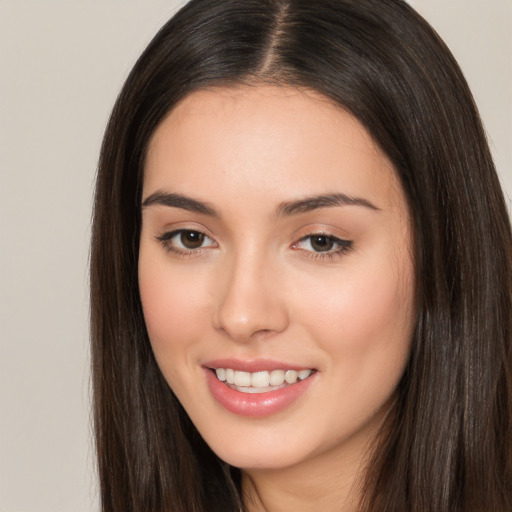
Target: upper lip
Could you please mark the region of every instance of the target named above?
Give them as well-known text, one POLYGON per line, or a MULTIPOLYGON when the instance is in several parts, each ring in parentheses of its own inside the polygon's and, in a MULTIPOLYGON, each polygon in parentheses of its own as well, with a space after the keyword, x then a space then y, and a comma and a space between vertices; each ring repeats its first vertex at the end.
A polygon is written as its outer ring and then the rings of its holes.
POLYGON ((267 359, 241 359, 225 358, 223 359, 217 359, 204 362, 202 366, 212 369, 224 368, 225 369, 229 368, 238 371, 243 371, 251 373, 262 371, 285 370, 294 370, 298 371, 308 369, 314 369, 310 366, 306 366, 267 359))

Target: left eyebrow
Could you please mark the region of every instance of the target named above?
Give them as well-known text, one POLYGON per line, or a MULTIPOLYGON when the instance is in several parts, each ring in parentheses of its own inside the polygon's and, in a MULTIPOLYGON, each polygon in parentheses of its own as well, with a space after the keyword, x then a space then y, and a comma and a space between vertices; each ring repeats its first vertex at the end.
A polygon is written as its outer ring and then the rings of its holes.
POLYGON ((328 194, 312 196, 301 199, 295 201, 285 202, 280 205, 277 210, 277 216, 289 216, 309 212, 317 209, 342 206, 358 206, 370 209, 376 211, 380 211, 380 209, 369 201, 363 198, 349 196, 341 193, 334 194, 328 194))
POLYGON ((209 204, 180 194, 168 193, 160 190, 145 198, 141 205, 143 209, 153 205, 157 205, 177 208, 202 214, 212 217, 220 217, 219 213, 209 204))

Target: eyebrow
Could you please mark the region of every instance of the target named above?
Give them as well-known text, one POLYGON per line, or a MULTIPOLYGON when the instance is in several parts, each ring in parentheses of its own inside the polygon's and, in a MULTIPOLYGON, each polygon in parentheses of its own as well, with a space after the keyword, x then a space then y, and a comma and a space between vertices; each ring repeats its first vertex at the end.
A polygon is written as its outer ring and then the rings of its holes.
MULTIPOLYGON (((380 209, 369 201, 363 198, 350 196, 340 193, 311 196, 297 200, 281 203, 278 207, 276 213, 277 217, 289 216, 304 213, 323 208, 345 206, 358 206, 367 208, 376 211, 380 211, 380 209)), ((142 203, 142 208, 154 205, 164 206, 178 208, 214 217, 220 217, 220 215, 214 207, 207 203, 180 194, 157 191, 145 199, 142 203)))
POLYGON ((333 194, 328 194, 312 196, 297 200, 283 203, 278 207, 277 214, 279 216, 289 216, 304 213, 318 209, 323 208, 343 206, 358 206, 367 208, 376 211, 380 211, 380 209, 369 201, 363 198, 350 196, 340 193, 333 194))
POLYGON ((219 213, 211 206, 208 203, 191 198, 180 194, 168 193, 161 191, 157 191, 146 198, 142 203, 142 208, 145 208, 149 206, 156 205, 178 208, 214 217, 220 217, 219 213))

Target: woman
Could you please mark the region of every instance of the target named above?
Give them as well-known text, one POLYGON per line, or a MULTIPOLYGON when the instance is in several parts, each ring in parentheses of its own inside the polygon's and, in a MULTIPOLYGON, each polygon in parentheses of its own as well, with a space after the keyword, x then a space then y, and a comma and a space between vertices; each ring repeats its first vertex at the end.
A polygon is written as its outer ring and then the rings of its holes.
POLYGON ((193 0, 162 28, 135 65, 116 103, 104 140, 97 181, 91 262, 94 399, 97 448, 104 511, 320 510, 353 511, 503 511, 512 509, 511 390, 512 283, 510 223, 478 114, 462 74, 448 50, 424 20, 401 0, 241 0, 193 0))

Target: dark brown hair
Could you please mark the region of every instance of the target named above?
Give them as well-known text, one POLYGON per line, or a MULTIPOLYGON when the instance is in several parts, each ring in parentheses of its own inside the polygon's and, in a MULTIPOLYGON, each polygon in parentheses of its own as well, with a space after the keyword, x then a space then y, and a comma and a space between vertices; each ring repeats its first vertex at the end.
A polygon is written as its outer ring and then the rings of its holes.
POLYGON ((119 95, 106 131, 100 159, 95 200, 91 262, 91 307, 94 416, 103 512, 222 512, 243 510, 238 470, 220 461, 200 437, 163 378, 154 359, 143 320, 137 280, 141 188, 147 143, 161 121, 180 99, 200 88, 268 83, 310 88, 324 95, 357 117, 393 162, 409 202, 414 228, 418 318, 409 362, 398 390, 394 416, 381 436, 364 480, 361 509, 367 512, 512 511, 512 238, 508 215, 477 110, 463 76, 451 54, 430 26, 402 0, 191 0, 160 30, 137 62, 119 95))

